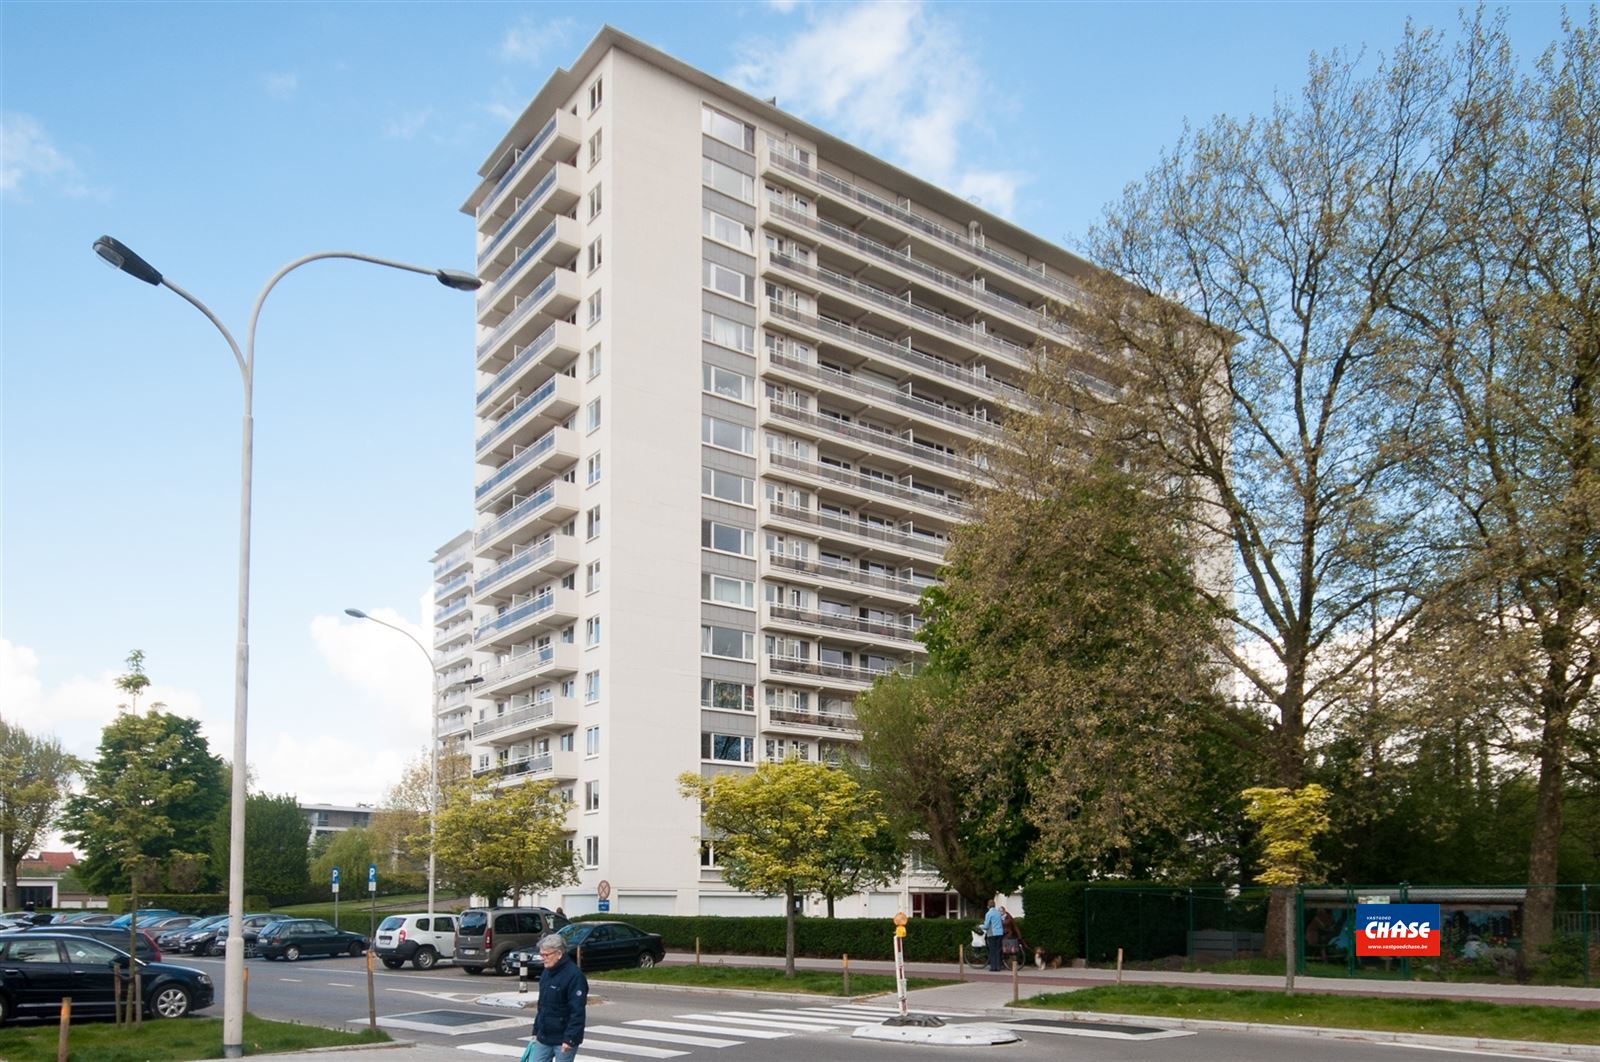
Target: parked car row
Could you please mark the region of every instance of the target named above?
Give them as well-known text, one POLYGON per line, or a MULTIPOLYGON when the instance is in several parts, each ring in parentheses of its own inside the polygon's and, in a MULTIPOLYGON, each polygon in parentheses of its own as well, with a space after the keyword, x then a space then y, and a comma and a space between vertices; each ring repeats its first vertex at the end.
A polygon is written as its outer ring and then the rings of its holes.
POLYGON ((151 1018, 177 1018, 210 1006, 215 996, 211 978, 203 971, 157 961, 146 961, 89 934, 107 931, 107 927, 80 927, 62 926, 0 933, 0 1025, 17 1017, 56 1017, 64 996, 72 996, 74 1014, 101 1015, 112 1013, 115 998, 130 991, 135 964, 139 970, 145 1011, 151 1018))

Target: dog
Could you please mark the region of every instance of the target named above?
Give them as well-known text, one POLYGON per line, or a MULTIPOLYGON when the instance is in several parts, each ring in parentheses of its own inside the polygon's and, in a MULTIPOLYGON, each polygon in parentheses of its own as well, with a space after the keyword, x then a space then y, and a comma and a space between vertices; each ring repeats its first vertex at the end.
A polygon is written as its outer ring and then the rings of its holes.
POLYGON ((1063 966, 1062 956, 1048 952, 1043 946, 1034 948, 1033 957, 1034 965, 1039 969, 1057 969, 1063 966))

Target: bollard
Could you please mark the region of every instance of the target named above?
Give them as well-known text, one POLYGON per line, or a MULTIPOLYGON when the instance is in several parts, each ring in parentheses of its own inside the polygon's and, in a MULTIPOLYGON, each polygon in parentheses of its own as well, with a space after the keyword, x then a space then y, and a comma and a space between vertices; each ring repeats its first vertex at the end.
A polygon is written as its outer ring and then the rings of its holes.
POLYGON ((519 983, 518 990, 519 994, 526 994, 529 990, 529 986, 531 967, 524 956, 524 960, 519 965, 519 983))
POLYGON ((242 1000, 241 1013, 248 1013, 249 968, 247 966, 242 973, 242 1000))
POLYGON ((61 999, 60 1020, 58 1036, 57 1062, 67 1062, 69 1055, 69 1037, 70 1019, 72 999, 68 996, 61 999))
POLYGON ((1011 964, 1011 977, 1013 993, 1012 1000, 1014 1005, 1020 1001, 1019 990, 1019 968, 1020 964, 1017 957, 1013 956, 1011 964))
POLYGON ((848 953, 842 954, 843 995, 847 997, 850 995, 850 979, 848 953))
POLYGON ((124 1017, 122 1001, 122 979, 119 971, 113 979, 114 1005, 114 1025, 121 1025, 124 1017))
POLYGON ((1116 983, 1121 984, 1123 980, 1123 949, 1119 947, 1117 951, 1116 970, 1116 983))
POLYGON ((965 957, 966 946, 958 943, 958 980, 964 983, 965 979, 966 960, 965 957))
POLYGON ((375 1003, 375 992, 373 970, 373 949, 369 946, 366 953, 367 990, 369 1006, 369 1027, 373 1032, 377 1031, 375 1003))
MULTIPOLYGON (((133 993, 129 1003, 131 1014, 131 1022, 137 1025, 142 1023, 143 1016, 142 999, 142 974, 135 964, 133 979, 133 993)), ((132 962, 137 963, 135 958, 132 962)))
POLYGON ((695 966, 701 966, 701 944, 699 936, 695 937, 695 966))

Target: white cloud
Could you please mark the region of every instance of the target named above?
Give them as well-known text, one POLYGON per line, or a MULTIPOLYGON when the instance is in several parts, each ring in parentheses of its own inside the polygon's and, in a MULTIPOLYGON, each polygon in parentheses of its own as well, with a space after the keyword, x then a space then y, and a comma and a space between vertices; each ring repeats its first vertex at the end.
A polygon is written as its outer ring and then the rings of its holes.
POLYGON ((267 74, 264 79, 265 88, 268 94, 277 99, 287 99, 293 96, 299 87, 299 73, 292 71, 286 72, 267 74))
POLYGON ((76 197, 92 194, 83 182, 77 164, 57 147, 39 121, 26 113, 8 111, 0 115, 0 192, 21 196, 26 193, 25 185, 41 184, 58 193, 76 197))
POLYGON ((962 195, 979 196, 986 211, 1009 213, 1026 175, 1004 171, 968 171, 962 166, 963 146, 988 155, 988 146, 975 143, 985 134, 992 90, 975 64, 959 23, 920 4, 870 0, 859 4, 807 6, 805 27, 785 38, 743 41, 729 80, 762 98, 777 96, 779 105, 886 157, 914 173, 962 195))
POLYGON ((420 110, 407 112, 386 121, 384 126, 383 135, 388 138, 409 140, 415 137, 429 121, 434 113, 434 108, 425 108, 420 110))
POLYGON ((577 26, 576 20, 570 17, 551 19, 539 19, 525 16, 508 29, 501 41, 499 51, 502 59, 515 62, 536 63, 542 62, 551 50, 568 44, 572 32, 577 26))

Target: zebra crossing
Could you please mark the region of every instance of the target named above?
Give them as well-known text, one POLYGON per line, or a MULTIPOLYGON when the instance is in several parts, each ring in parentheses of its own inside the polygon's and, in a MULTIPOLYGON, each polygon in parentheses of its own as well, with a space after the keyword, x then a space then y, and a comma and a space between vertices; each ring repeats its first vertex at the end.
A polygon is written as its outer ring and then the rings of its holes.
MULTIPOLYGON (((767 1008, 757 1011, 700 1011, 674 1015, 668 1019, 639 1019, 606 1024, 588 1025, 579 1056, 585 1062, 640 1062, 680 1058, 698 1049, 717 1049, 802 1035, 824 1034, 881 1021, 899 1012, 896 1007, 864 1004, 841 1004, 832 1006, 767 1008)), ((461 1050, 489 1056, 520 1057, 528 1037, 522 1036, 514 1043, 482 1041, 455 1045, 461 1050)), ((967 1012, 933 1011, 946 1020, 977 1017, 967 1012)))

